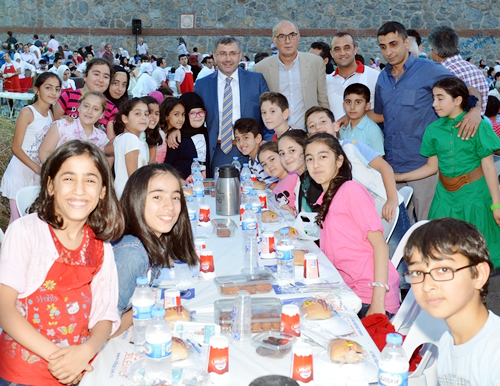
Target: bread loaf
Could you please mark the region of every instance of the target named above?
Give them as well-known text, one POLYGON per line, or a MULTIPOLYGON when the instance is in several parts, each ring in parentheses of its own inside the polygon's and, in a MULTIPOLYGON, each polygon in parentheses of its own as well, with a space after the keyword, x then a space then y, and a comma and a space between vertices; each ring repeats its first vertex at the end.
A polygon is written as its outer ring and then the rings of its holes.
POLYGON ((330 318, 332 315, 332 311, 330 307, 324 300, 320 299, 310 299, 312 300, 307 300, 302 303, 300 309, 302 314, 306 319, 315 320, 321 320, 330 318))
POLYGON ((172 362, 173 362, 186 359, 189 355, 189 352, 187 346, 183 340, 179 338, 175 337, 172 337, 172 362))
POLYGON ((363 360, 362 347, 356 342, 350 340, 342 339, 335 339, 330 342, 328 348, 329 354, 332 361, 336 363, 340 363, 344 364, 351 363, 358 363, 363 360))
POLYGON ((279 221, 279 217, 278 214, 274 212, 269 210, 264 210, 266 211, 262 211, 261 216, 262 222, 267 223, 275 223, 279 221))

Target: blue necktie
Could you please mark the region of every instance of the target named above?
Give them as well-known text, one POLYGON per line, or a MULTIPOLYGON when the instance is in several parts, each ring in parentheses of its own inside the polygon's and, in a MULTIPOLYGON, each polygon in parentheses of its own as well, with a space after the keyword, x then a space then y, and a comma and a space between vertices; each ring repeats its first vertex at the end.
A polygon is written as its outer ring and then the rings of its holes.
POLYGON ((231 77, 227 77, 223 97, 223 108, 221 126, 221 144, 220 146, 222 151, 227 154, 231 151, 232 147, 232 131, 233 127, 232 120, 233 103, 231 83, 232 79, 231 77))

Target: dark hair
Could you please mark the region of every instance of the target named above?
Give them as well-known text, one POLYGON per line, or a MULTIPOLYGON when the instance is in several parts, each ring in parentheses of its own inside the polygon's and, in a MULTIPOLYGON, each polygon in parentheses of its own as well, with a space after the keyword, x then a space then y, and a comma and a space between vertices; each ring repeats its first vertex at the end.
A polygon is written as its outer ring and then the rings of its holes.
POLYGON ((406 31, 408 36, 410 37, 414 37, 416 42, 419 47, 421 44, 422 39, 421 36, 417 30, 413 29, 407 29, 406 31))
POLYGON ((459 38, 455 31, 450 27, 445 26, 441 26, 436 28, 429 34, 427 43, 432 50, 441 58, 446 58, 457 55, 461 52, 460 51, 459 38))
POLYGON ((278 106, 281 110, 282 112, 287 109, 289 109, 289 104, 287 98, 282 94, 278 92, 263 92, 260 97, 259 104, 261 107, 263 103, 267 101, 278 106))
POLYGON ((363 56, 359 54, 355 54, 355 60, 359 62, 364 65, 365 64, 365 60, 363 56))
POLYGON ((161 87, 163 88, 159 88, 157 91, 161 92, 163 95, 163 96, 167 95, 165 96, 173 96, 173 91, 168 87, 161 87))
POLYGON ((322 59, 328 59, 329 61, 332 60, 331 51, 330 53, 331 49, 330 45, 324 42, 319 41, 317 42, 313 42, 309 48, 321 50, 320 55, 322 59))
POLYGON ((261 134, 259 128, 259 124, 255 119, 251 118, 239 118, 234 124, 234 128, 233 128, 235 135, 237 131, 241 134, 252 133, 254 137, 257 137, 257 135, 261 134))
POLYGON ((345 89, 344 94, 344 99, 349 95, 353 94, 360 95, 364 98, 366 102, 370 102, 370 100, 371 94, 369 89, 366 85, 359 83, 355 83, 351 84, 345 89))
POLYGON ((207 56, 203 58, 201 62, 202 64, 206 64, 207 62, 207 60, 212 59, 212 60, 215 59, 211 56, 207 56))
POLYGON ((197 47, 193 47, 193 52, 197 52, 198 51, 197 47))
POLYGON ((335 122, 335 118, 331 110, 330 109, 318 106, 313 106, 306 111, 305 116, 305 121, 304 119, 306 129, 307 131, 307 120, 309 116, 315 113, 322 112, 324 112, 327 116, 332 122, 333 123, 335 122))
POLYGON ((8 36, 12 37, 12 32, 11 31, 7 31, 8 36))
POLYGON ((129 98, 127 89, 128 90, 130 82, 130 76, 128 72, 121 66, 114 66, 113 69, 113 73, 108 87, 104 94, 108 100, 114 104, 117 108, 118 110, 125 103, 127 102, 129 98), (118 73, 124 73, 126 76, 127 80, 127 84, 126 89, 124 93, 120 98, 116 99, 112 97, 109 91, 109 89, 115 78, 118 73))
MULTIPOLYGON (((476 265, 483 262, 487 263, 491 272, 494 269, 487 246, 485 239, 479 230, 472 224, 456 219, 446 217, 433 220, 415 229, 409 238, 405 246, 403 258, 406 264, 409 265, 413 254, 418 250, 424 263, 429 264, 430 260, 442 260, 441 255, 452 255, 457 253, 461 254, 467 258, 470 264, 476 265)), ((480 291, 480 294, 484 302, 488 291, 488 280, 480 291)), ((474 266, 472 270, 473 277, 477 274, 474 266)))
POLYGON ((488 98, 486 109, 484 115, 485 116, 489 118, 492 117, 496 119, 498 112, 499 114, 500 106, 500 100, 491 94, 488 98))
MULTIPOLYGON (((48 72, 44 72, 37 76, 37 77, 33 85, 33 88, 37 88, 39 89, 49 78, 53 77, 53 78, 58 80, 60 86, 62 86, 62 82, 58 75, 56 73, 50 72, 46 71, 48 72)), ((33 99, 31 104, 35 104, 38 100, 38 96, 36 93, 33 99)), ((51 108, 52 110, 52 105, 51 108)))
POLYGON ((307 133, 301 130, 288 130, 278 139, 278 143, 285 138, 289 138, 297 143, 301 146, 303 147, 304 146, 307 139, 307 133))
POLYGON ((35 34, 32 36, 36 39, 38 39, 38 34, 35 34))
POLYGON ((179 61, 182 57, 184 57, 188 58, 188 55, 184 54, 180 54, 178 57, 179 61))
POLYGON ((266 52, 259 52, 254 55, 254 60, 255 64, 259 63, 259 62, 268 57, 269 57, 269 54, 266 52))
MULTIPOLYGON (((154 129, 150 129, 148 125, 148 127, 145 131, 146 137, 146 141, 149 147, 151 148, 156 146, 160 146, 163 142, 162 138, 159 131, 160 130, 159 121, 158 123, 154 129)), ((158 101, 153 97, 149 96, 145 96, 141 98, 148 106, 148 110, 150 104, 154 104, 159 105, 158 101)))
POLYGON ((51 39, 55 38, 55 37, 52 33, 50 36, 51 39))
POLYGON ((55 229, 63 229, 64 225, 64 220, 55 213, 54 195, 49 195, 48 186, 54 180, 62 165, 69 158, 85 154, 89 156, 98 170, 105 190, 105 197, 99 201, 98 205, 90 214, 86 222, 94 232, 97 239, 104 241, 109 241, 117 239, 122 235, 124 227, 123 216, 116 197, 111 169, 104 153, 97 146, 87 141, 73 140, 67 142, 55 150, 48 158, 42 166, 41 175, 41 189, 40 194, 33 204, 30 209, 30 213, 38 213, 39 218, 49 224, 55 229))
POLYGON ((332 40, 332 42, 334 38, 339 37, 350 36, 353 42, 354 47, 358 46, 357 45, 356 43, 353 35, 349 33, 344 31, 340 31, 333 36, 332 40))
POLYGON ((186 202, 182 188, 181 178, 177 170, 168 164, 161 163, 146 165, 136 170, 129 178, 125 186, 120 202, 125 218, 125 235, 129 234, 139 238, 147 252, 151 263, 162 267, 171 267, 169 254, 175 255, 175 259, 181 260, 192 266, 197 264, 199 260, 194 248, 194 242, 186 202), (144 212, 149 182, 155 177, 162 174, 170 174, 178 179, 181 198, 181 210, 177 221, 170 232, 157 237, 146 223, 144 212))
POLYGON ((468 103, 469 93, 467 87, 463 81, 459 78, 454 76, 449 76, 451 77, 444 78, 440 80, 433 85, 433 89, 436 88, 441 88, 449 95, 453 98, 462 97, 462 102, 460 106, 464 111, 468 109, 468 103))
POLYGON ((125 129, 125 124, 122 119, 122 115, 128 116, 135 106, 141 103, 148 105, 145 101, 140 98, 132 98, 122 105, 115 117, 114 126, 114 130, 116 135, 122 134, 125 129))
POLYGON ((259 148, 257 155, 257 159, 260 161, 259 157, 261 153, 265 151, 269 151, 279 154, 278 145, 278 143, 274 141, 270 141, 263 143, 259 148))
POLYGON ((239 42, 235 37, 231 36, 223 36, 215 42, 214 47, 214 51, 216 51, 219 45, 228 45, 233 44, 233 43, 237 45, 239 50, 241 51, 240 43, 239 42))
POLYGON ((162 57, 158 58, 156 62, 157 62, 157 66, 160 67, 163 61, 164 60, 166 60, 162 57))
POLYGON ((325 144, 335 153, 337 160, 339 156, 343 156, 343 163, 340 167, 336 176, 331 180, 323 198, 323 202, 319 209, 319 211, 316 220, 317 225, 322 229, 322 224, 326 217, 331 203, 339 188, 347 181, 352 180, 351 165, 338 140, 330 134, 324 133, 317 133, 309 138, 304 145, 304 153, 306 150, 307 146, 315 142, 319 142, 325 144))
POLYGON ((403 41, 408 38, 408 35, 405 27, 401 23, 394 21, 389 21, 381 26, 377 32, 377 38, 380 36, 384 36, 390 33, 394 33, 402 37, 403 41))
POLYGON ((160 126, 163 131, 167 133, 169 131, 167 119, 169 115, 172 111, 177 105, 181 105, 184 106, 183 102, 178 99, 179 98, 171 97, 173 98, 168 98, 164 99, 160 106, 160 126))

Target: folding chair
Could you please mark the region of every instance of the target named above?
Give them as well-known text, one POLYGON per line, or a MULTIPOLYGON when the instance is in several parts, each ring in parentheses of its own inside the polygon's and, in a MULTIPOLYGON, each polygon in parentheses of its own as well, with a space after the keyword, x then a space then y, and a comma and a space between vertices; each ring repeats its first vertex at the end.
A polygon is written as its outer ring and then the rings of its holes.
POLYGON ((403 186, 398 192, 402 195, 404 199, 404 203, 405 207, 408 207, 409 201, 410 201, 413 194, 413 188, 409 186, 403 186))
POLYGON ((40 186, 29 186, 20 189, 16 195, 16 203, 18 211, 21 217, 27 215, 27 211, 33 203, 38 196, 40 192, 40 186))

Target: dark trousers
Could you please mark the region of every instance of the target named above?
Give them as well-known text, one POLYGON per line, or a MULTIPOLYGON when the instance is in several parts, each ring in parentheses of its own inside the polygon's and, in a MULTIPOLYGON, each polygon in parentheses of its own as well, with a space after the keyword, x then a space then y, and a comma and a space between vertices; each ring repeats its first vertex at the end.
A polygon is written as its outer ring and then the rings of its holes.
POLYGON ((233 146, 228 154, 225 154, 221 149, 219 144, 217 144, 215 150, 213 158, 211 161, 211 165, 210 168, 212 177, 215 172, 215 168, 225 164, 229 164, 233 161, 233 157, 237 156, 239 161, 242 166, 244 163, 248 163, 249 157, 244 155, 238 150, 236 146, 233 146))

